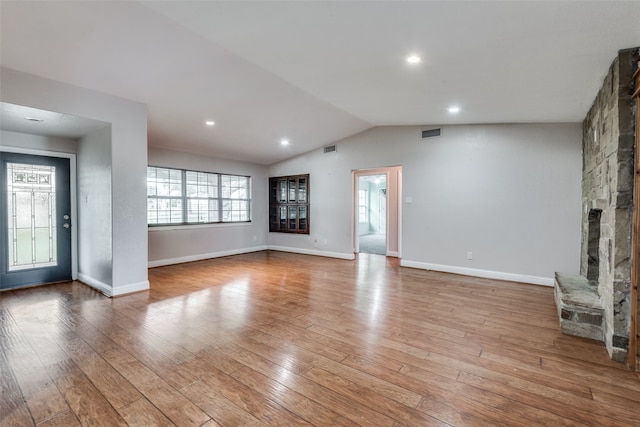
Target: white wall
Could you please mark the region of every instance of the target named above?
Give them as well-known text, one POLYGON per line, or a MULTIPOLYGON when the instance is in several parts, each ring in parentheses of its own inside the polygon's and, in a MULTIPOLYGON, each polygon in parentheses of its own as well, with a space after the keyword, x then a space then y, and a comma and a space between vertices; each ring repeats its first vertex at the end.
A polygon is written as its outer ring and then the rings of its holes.
MULTIPOLYGON (((4 102, 73 115, 111 123, 112 215, 112 279, 110 284, 99 281, 89 284, 98 288, 108 295, 117 295, 149 288, 147 269, 146 192, 147 140, 146 107, 142 104, 82 88, 8 69, 2 68, 0 72, 0 99, 4 102)), ((103 262, 99 258, 90 262, 103 262)))
POLYGON ((27 134, 0 130, 0 146, 15 147, 37 150, 67 153, 77 153, 78 141, 74 139, 27 134))
POLYGON ((149 147, 148 156, 149 165, 174 168, 250 176, 252 188, 252 223, 188 226, 149 227, 149 266, 157 266, 267 249, 266 248, 268 227, 268 185, 267 166, 220 159, 180 152, 149 147))
POLYGON ((350 182, 351 170, 402 165, 402 265, 550 285, 555 270, 578 275, 580 246, 581 124, 512 124, 506 125, 443 126, 441 137, 421 139, 421 126, 374 128, 339 142, 336 153, 325 154, 317 150, 271 166, 269 172, 270 176, 311 173, 311 232, 309 236, 269 234, 269 245, 309 250, 318 239, 319 249, 331 256, 351 254, 352 193, 350 182), (467 260, 467 252, 473 252, 473 260, 467 260), (413 203, 405 203, 409 196, 413 203))
POLYGON ((101 286, 112 286, 113 267, 112 218, 112 196, 111 127, 107 126, 81 138, 77 155, 78 195, 78 248, 79 258, 78 262, 80 279, 89 282, 102 284, 101 286))

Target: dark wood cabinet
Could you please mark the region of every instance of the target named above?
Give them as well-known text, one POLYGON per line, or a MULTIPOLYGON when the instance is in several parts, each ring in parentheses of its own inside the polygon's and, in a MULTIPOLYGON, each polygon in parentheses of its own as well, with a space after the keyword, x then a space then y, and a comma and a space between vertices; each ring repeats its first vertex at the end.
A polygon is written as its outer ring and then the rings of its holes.
POLYGON ((304 175, 299 175, 275 177, 269 178, 269 216, 270 232, 279 232, 305 234, 309 234, 309 174, 304 175))

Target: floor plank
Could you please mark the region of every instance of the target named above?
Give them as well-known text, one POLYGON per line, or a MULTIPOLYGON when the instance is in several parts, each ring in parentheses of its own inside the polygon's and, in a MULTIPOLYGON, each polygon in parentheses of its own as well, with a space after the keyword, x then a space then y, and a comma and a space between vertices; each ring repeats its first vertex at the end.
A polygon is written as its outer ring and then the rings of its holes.
POLYGON ((141 398, 126 406, 119 408, 118 411, 128 424, 130 426, 142 427, 149 426, 168 427, 174 425, 161 411, 145 398, 141 398))
POLYGON ((76 426, 83 425, 134 426, 324 425, 340 426, 533 426, 639 426, 640 378, 608 358, 602 343, 560 334, 551 288, 454 275, 400 267, 397 259, 362 254, 355 262, 268 251, 150 269, 151 290, 109 300, 78 281, 0 293, 0 426, 76 426))

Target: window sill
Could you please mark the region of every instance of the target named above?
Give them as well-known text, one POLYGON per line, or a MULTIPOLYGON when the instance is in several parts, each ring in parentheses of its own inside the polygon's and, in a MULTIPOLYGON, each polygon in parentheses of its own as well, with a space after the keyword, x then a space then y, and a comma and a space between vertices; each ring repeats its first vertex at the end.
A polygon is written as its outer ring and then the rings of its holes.
POLYGON ((189 229, 212 228, 227 227, 250 226, 254 225, 252 221, 246 222, 238 222, 220 223, 198 224, 190 224, 170 225, 148 226, 148 232, 178 230, 189 229))

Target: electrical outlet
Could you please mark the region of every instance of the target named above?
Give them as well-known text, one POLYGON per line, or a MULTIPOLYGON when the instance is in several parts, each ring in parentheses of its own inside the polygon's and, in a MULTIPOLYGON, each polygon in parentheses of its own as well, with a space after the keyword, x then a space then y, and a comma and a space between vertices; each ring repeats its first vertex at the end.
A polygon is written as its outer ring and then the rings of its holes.
POLYGON ((318 239, 314 239, 314 247, 317 248, 318 246, 318 239))
POLYGON ((473 258, 473 253, 471 252, 467 252, 467 260, 472 260, 473 258))

